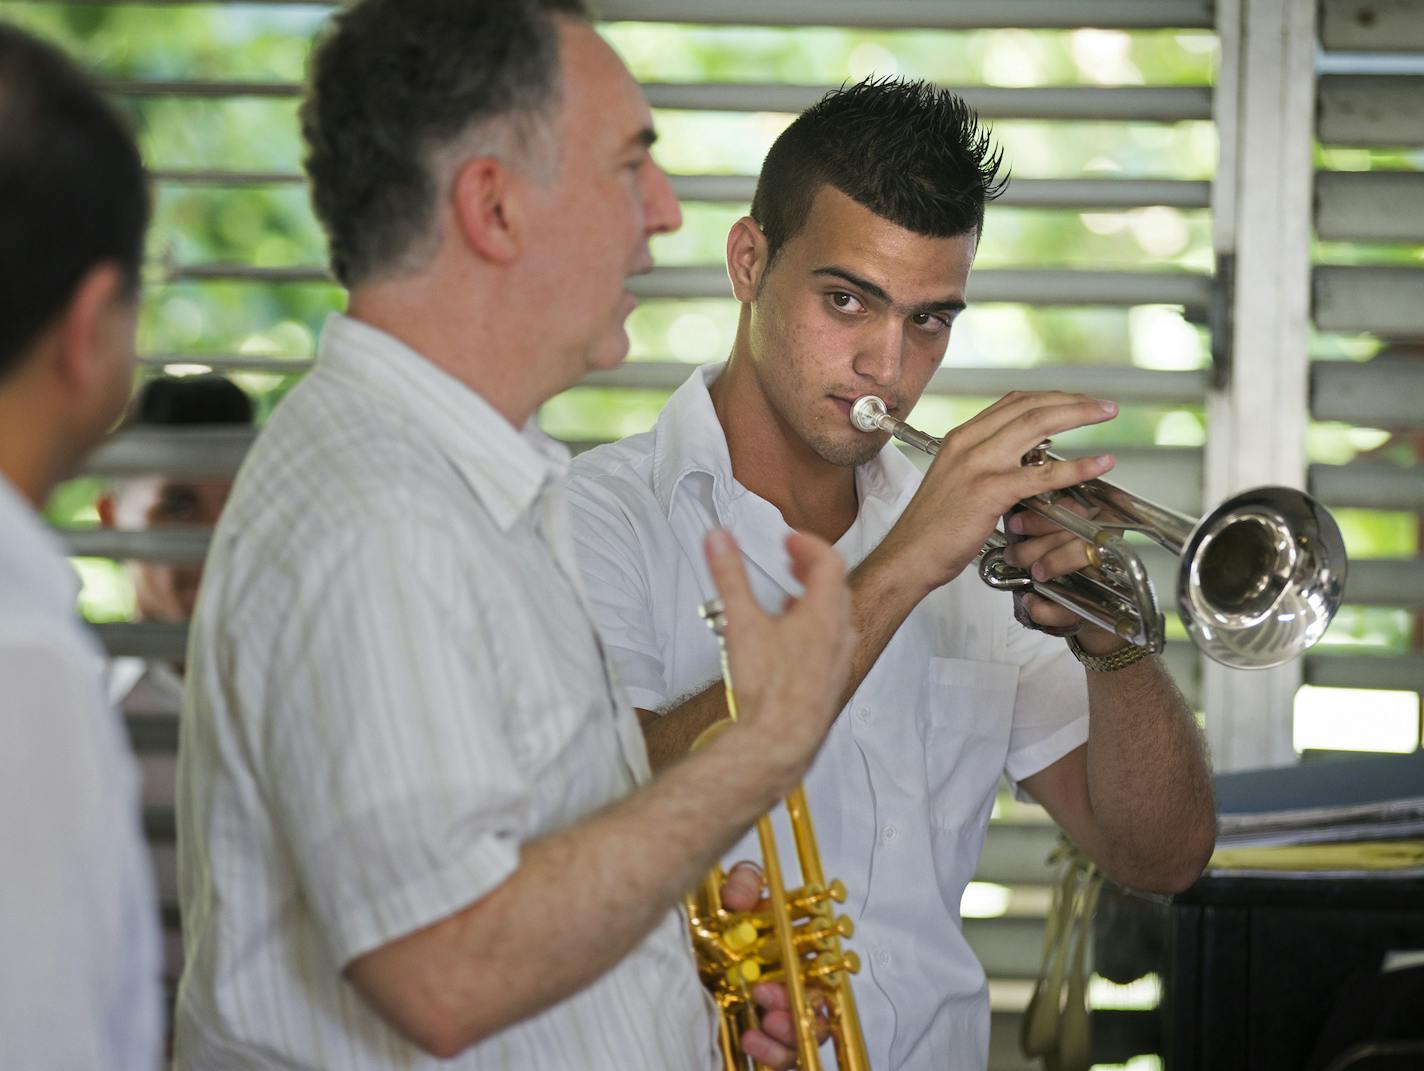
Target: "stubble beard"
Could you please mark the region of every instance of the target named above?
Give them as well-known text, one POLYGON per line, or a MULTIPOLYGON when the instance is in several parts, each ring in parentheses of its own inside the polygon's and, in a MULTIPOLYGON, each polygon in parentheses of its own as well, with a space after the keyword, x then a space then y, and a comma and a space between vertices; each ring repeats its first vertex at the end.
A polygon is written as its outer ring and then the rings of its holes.
POLYGON ((846 468, 855 468, 868 462, 878 455, 883 445, 878 434, 864 434, 854 440, 838 440, 828 436, 818 438, 806 437, 807 444, 818 456, 831 465, 846 468))

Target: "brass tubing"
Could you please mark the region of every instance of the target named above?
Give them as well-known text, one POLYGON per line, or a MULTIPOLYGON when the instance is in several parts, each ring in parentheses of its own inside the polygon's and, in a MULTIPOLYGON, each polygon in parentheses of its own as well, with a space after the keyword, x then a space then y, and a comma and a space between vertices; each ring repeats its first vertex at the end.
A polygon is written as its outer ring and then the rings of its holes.
MULTIPOLYGON (((851 935, 854 926, 846 915, 836 918, 831 904, 845 901, 845 889, 839 880, 826 881, 803 788, 798 786, 784 799, 800 869, 801 886, 787 890, 772 821, 764 814, 756 825, 766 890, 765 906, 749 912, 728 912, 720 897, 726 874, 716 866, 684 900, 700 976, 720 1009, 718 1041, 725 1071, 747 1071, 749 1061, 739 1044, 744 1030, 758 1028, 757 1008, 748 991, 752 982, 772 982, 786 987, 798 1064, 802 1071, 822 1071, 816 1027, 829 1026, 840 1071, 870 1071, 848 976, 858 969, 858 957, 842 948, 841 937, 851 935), (810 979, 818 980, 817 990, 825 992, 831 1015, 826 1023, 819 1022, 807 988, 810 979)), ((706 730, 693 745, 694 749, 736 719, 736 704, 726 647, 722 641, 720 650, 729 718, 706 730)), ((721 642, 725 621, 717 604, 707 604, 702 611, 721 642)))

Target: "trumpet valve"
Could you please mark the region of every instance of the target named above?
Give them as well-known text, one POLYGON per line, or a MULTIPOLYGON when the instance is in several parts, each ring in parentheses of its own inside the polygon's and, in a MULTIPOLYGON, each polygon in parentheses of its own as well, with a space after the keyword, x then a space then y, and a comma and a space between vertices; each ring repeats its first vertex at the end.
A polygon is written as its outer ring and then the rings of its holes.
POLYGON ((726 971, 724 977, 728 986, 735 990, 739 990, 744 986, 753 984, 761 978, 761 965, 756 959, 749 959, 732 964, 726 971))
POLYGON ((1049 449, 1052 440, 1045 438, 1037 445, 1022 455, 1021 465, 1025 467, 1039 467, 1045 465, 1049 459, 1049 449))
POLYGON ((722 936, 723 942, 728 949, 734 953, 743 951, 755 944, 758 938, 758 931, 755 925, 749 920, 744 920, 724 930, 722 936))
POLYGON ((824 923, 806 928, 796 936, 797 949, 821 952, 835 952, 838 948, 839 938, 850 938, 854 932, 854 923, 848 916, 842 915, 832 920, 828 916, 824 923))
POLYGON ((818 979, 827 983, 834 984, 842 973, 849 974, 858 974, 861 964, 858 955, 852 950, 842 952, 829 952, 821 955, 805 973, 807 979, 818 979))

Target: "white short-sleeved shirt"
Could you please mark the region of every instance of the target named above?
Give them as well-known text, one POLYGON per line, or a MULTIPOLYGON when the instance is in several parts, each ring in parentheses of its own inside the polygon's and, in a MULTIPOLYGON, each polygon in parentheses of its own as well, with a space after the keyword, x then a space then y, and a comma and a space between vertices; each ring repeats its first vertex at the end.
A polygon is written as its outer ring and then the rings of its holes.
MULTIPOLYGON (((983 585, 971 569, 928 597, 908 616, 835 724, 805 783, 828 875, 843 879, 864 965, 854 984, 873 1067, 981 1071, 987 1058, 988 1010, 986 977, 960 932, 960 898, 976 867, 1000 774, 1016 781, 1037 773, 1087 739, 1087 694, 1083 673, 1062 642, 1018 626, 1008 597, 983 585)), ((718 679, 717 643, 697 614, 698 603, 715 595, 700 549, 704 533, 715 524, 732 530, 746 555, 753 588, 769 610, 797 591, 783 546, 789 530, 777 508, 737 484, 707 387, 721 366, 698 369, 670 400, 651 432, 581 454, 570 468, 570 502, 580 563, 603 635, 636 707, 663 709, 718 679)), ((891 445, 856 471, 861 513, 836 546, 852 568, 880 542, 917 488, 921 474, 891 445)), ((727 858, 755 857, 754 843, 747 837, 727 858)))
POLYGON ((627 958, 585 990, 442 1063, 412 1045, 369 1008, 340 972, 355 958, 459 911, 497 887, 518 867, 521 844, 578 821, 648 779, 646 755, 633 710, 615 685, 587 607, 567 533, 562 480, 567 454, 535 432, 520 434, 479 396, 395 339, 338 315, 328 320, 315 369, 282 404, 253 447, 216 531, 190 643, 178 776, 179 876, 187 960, 175 1018, 179 1068, 385 1069, 454 1068, 703 1069, 712 1063, 713 1019, 694 970, 684 917, 673 909, 627 958))
POLYGON ((9 482, 0 475, 0 869, 0 1068, 42 1068, 57 1071, 155 1071, 161 1058, 162 1024, 157 902, 140 826, 137 773, 119 718, 104 696, 104 655, 75 612, 78 579, 53 536, 9 482))

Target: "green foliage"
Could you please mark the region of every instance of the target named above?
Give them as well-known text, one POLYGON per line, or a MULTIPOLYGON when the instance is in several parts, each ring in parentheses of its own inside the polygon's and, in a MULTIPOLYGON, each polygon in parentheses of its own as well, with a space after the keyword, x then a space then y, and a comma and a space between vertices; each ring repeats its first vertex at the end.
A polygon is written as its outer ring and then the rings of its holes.
MULTIPOLYGON (((278 173, 286 179, 248 187, 166 178, 159 182, 139 345, 153 367, 195 365, 226 354, 250 358, 256 368, 237 377, 259 400, 261 420, 296 380, 289 374, 260 371, 261 359, 309 359, 325 317, 344 304, 331 284, 187 280, 183 268, 216 264, 321 268, 324 243, 301 184, 295 96, 222 99, 158 96, 123 98, 151 168, 160 173, 198 170, 278 173)), ((779 82, 829 86, 871 75, 900 74, 957 86, 1130 85, 1210 85, 1215 77, 1216 43, 1209 33, 1082 31, 929 32, 721 27, 618 23, 604 29, 639 78, 649 81, 779 82)), ((310 43, 330 9, 322 6, 146 6, 0 2, 0 15, 61 45, 105 79, 203 79, 299 85, 310 43)), ((1209 365, 1207 335, 1173 308, 1057 309, 975 306, 957 322, 947 361, 957 365, 1043 368, 1043 385, 1053 386, 1053 367, 1079 363, 1193 370, 1209 365)), ((1211 271, 1213 259, 1210 215, 1166 208, 1079 213, 998 206, 990 210, 979 267, 1048 267, 1211 271)), ((1217 164, 1212 124, 1001 122, 993 124, 1014 177, 1024 179, 1102 175, 1210 179, 1217 164)), ((788 115, 665 112, 658 114, 660 161, 673 173, 753 174, 788 115)), ((728 300, 648 301, 631 318, 632 359, 696 363, 724 358, 736 330, 739 306, 728 300)), ((540 420, 552 434, 587 442, 651 427, 665 393, 575 388, 545 405, 540 420)), ((1201 409, 1128 406, 1113 424, 1080 432, 1067 447, 1090 449, 1151 444, 1197 446, 1206 438, 1201 409)), ((656 239, 654 253, 663 264, 720 264, 727 229, 745 205, 689 204, 683 231, 656 239)), ((1342 516, 1351 552, 1363 557, 1417 554, 1416 518, 1347 512, 1342 516)), ((1403 612, 1359 609, 1342 614, 1331 641, 1403 649, 1409 620, 1403 612)), ((130 606, 122 571, 107 563, 85 562, 87 609, 97 617, 122 616, 130 606)), ((1310 430, 1311 457, 1338 463, 1380 446, 1379 433, 1322 424, 1310 430)), ((1321 148, 1316 164, 1342 170, 1419 166, 1418 153, 1321 148)), ((1335 263, 1419 263, 1424 249, 1320 243, 1316 255, 1335 263)), ((49 507, 50 519, 63 526, 94 523, 95 480, 63 486, 49 507)), ((926 428, 949 428, 971 416, 989 399, 926 397, 913 417, 926 428)), ((1318 359, 1367 360, 1379 346, 1372 338, 1317 335, 1311 353, 1318 359)))

